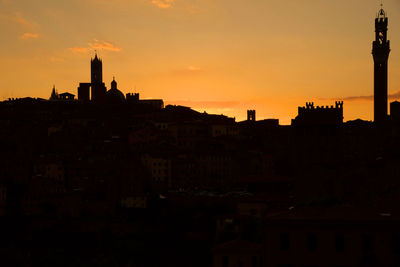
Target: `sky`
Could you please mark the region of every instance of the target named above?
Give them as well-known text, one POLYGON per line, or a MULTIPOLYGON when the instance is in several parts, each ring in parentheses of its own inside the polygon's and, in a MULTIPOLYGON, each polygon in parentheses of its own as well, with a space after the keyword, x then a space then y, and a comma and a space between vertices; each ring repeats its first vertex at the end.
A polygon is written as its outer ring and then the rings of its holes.
MULTIPOLYGON (((311 101, 318 105, 333 105, 336 100, 344 100, 344 120, 364 119, 373 120, 373 61, 371 53, 374 36, 374 19, 381 5, 379 0, 283 0, 277 1, 263 0, 36 0, 0 0, 0 30, 2 34, 0 45, 0 100, 27 96, 49 98, 54 83, 59 93, 68 92, 76 94, 79 82, 90 82, 90 60, 96 49, 103 62, 103 77, 108 89, 114 75, 118 83, 118 87, 123 93, 139 92, 142 99, 162 98, 167 104, 186 105, 203 112, 229 115, 239 121, 245 119, 248 108, 257 110, 257 119, 279 118, 282 124, 288 124, 297 114, 297 107, 311 101)), ((384 0, 384 6, 389 18, 389 38, 392 50, 389 59, 389 95, 391 101, 400 99, 400 0, 384 0)))

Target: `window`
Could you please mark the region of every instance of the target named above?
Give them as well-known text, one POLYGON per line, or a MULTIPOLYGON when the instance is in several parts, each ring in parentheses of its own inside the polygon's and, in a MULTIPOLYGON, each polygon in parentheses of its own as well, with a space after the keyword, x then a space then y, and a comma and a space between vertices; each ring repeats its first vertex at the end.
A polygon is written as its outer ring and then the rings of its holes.
POLYGON ((307 243, 309 252, 310 251, 315 251, 317 248, 317 237, 315 233, 309 233, 307 237, 307 243))
POLYGON ((229 265, 229 260, 228 256, 223 256, 222 261, 222 266, 224 267, 228 267, 229 265))
POLYGON ((344 234, 336 234, 335 237, 335 244, 336 252, 344 252, 345 248, 344 239, 344 234))
POLYGON ((289 249, 289 235, 286 233, 281 233, 280 236, 280 250, 283 251, 288 251, 289 249))
POLYGON ((373 249, 373 237, 370 235, 364 235, 363 238, 363 251, 366 252, 371 252, 373 249))

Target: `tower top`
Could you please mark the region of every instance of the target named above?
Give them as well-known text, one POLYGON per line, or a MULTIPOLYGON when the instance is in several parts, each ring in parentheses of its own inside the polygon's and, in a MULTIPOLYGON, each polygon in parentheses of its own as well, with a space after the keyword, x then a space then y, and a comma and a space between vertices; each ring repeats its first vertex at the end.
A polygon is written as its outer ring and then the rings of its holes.
POLYGON ((117 82, 115 80, 115 76, 113 76, 113 81, 111 83, 111 89, 117 89, 117 82))
POLYGON ((92 60, 92 62, 95 61, 101 61, 101 59, 99 59, 97 54, 97 50, 95 50, 95 56, 92 60))
POLYGON ((383 3, 382 0, 380 5, 381 7, 378 13, 377 14, 377 18, 380 19, 385 19, 386 17, 386 13, 383 8, 383 3))

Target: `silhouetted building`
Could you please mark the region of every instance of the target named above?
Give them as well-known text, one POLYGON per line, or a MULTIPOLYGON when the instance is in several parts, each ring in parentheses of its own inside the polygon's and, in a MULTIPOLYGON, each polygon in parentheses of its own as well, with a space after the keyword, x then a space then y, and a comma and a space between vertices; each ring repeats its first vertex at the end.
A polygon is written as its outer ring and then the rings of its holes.
POLYGON ((97 57, 97 52, 95 55, 95 58, 91 60, 91 82, 92 84, 101 83, 103 82, 102 65, 102 60, 97 57))
POLYGON ((334 106, 319 106, 315 107, 313 102, 307 102, 305 107, 298 107, 298 116, 292 121, 292 125, 299 126, 305 126, 310 125, 308 126, 319 125, 341 125, 343 122, 343 101, 336 101, 334 106))
POLYGON ((157 109, 155 110, 163 109, 164 107, 164 101, 161 99, 147 99, 141 100, 140 98, 140 94, 138 93, 127 93, 126 96, 126 103, 131 106, 138 106, 144 107, 146 106, 151 108, 152 109, 157 109))
POLYGON ((160 109, 164 108, 164 103, 162 99, 143 99, 145 100, 140 100, 141 105, 142 104, 146 104, 156 109, 160 109))
POLYGON ((75 96, 76 95, 66 92, 65 93, 59 94, 59 100, 67 100, 69 101, 74 100, 75 96))
POLYGON ((113 80, 111 83, 111 88, 110 90, 106 92, 106 103, 110 105, 117 105, 125 103, 125 97, 123 93, 117 88, 117 83, 115 80, 115 78, 113 78, 113 80))
POLYGON ((139 93, 130 93, 126 94, 126 100, 128 104, 132 104, 140 102, 139 101, 139 93))
POLYGON ((98 58, 96 53, 94 60, 93 58, 91 61, 91 101, 99 103, 104 102, 104 100, 106 92, 106 88, 104 83, 103 82, 102 67, 102 63, 101 59, 98 58))
POLYGON ((85 102, 88 102, 90 99, 90 91, 91 83, 80 83, 80 84, 78 88, 78 100, 85 102))
POLYGON ((264 252, 265 266, 399 266, 400 237, 397 226, 399 222, 397 217, 393 218, 392 214, 375 212, 370 209, 366 211, 352 208, 332 208, 322 211, 317 208, 306 208, 303 212, 294 210, 274 216, 268 216, 264 222, 264 252))
POLYGON ((216 267, 227 267, 231 266, 250 267, 263 267, 263 245, 244 240, 234 240, 215 246, 212 251, 214 255, 213 266, 216 267))
POLYGON ((373 42, 373 48, 372 52, 374 61, 374 119, 375 123, 381 123, 386 120, 387 116, 387 106, 388 98, 387 100, 388 90, 388 70, 387 68, 388 58, 390 51, 390 41, 387 40, 388 20, 386 16, 385 12, 382 8, 378 14, 375 20, 375 24, 376 38, 373 42))
POLYGON ((395 101, 391 103, 390 104, 390 115, 392 119, 397 121, 400 120, 400 102, 396 101, 395 101))
POLYGON ((54 100, 58 100, 59 96, 58 95, 57 89, 56 91, 55 86, 53 86, 52 92, 50 97, 49 100, 53 100, 54 102, 54 100))
POLYGON ((247 113, 247 120, 250 121, 256 121, 256 110, 248 110, 247 113))

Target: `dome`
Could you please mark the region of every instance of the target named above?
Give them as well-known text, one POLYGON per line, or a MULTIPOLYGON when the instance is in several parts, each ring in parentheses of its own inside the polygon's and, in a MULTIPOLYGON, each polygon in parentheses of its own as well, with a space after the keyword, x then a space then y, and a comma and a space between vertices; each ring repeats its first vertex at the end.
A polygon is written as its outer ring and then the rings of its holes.
POLYGON ((123 104, 125 101, 125 97, 123 93, 119 90, 117 88, 117 83, 114 78, 111 84, 111 89, 106 92, 106 102, 109 104, 115 105, 116 104, 123 104))

